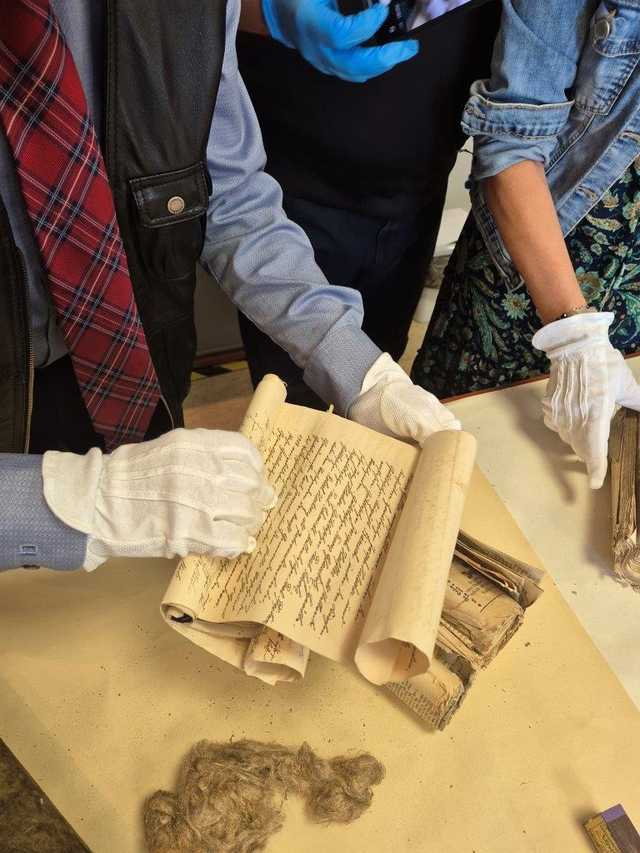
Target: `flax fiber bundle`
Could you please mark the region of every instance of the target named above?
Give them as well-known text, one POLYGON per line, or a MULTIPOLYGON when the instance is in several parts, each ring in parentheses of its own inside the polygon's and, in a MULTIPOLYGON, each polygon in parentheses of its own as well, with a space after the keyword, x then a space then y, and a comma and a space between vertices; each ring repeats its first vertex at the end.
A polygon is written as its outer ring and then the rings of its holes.
POLYGON ((189 753, 182 768, 176 794, 159 790, 145 804, 144 818, 146 843, 150 853, 247 853, 264 849, 271 835, 283 826, 282 804, 288 793, 295 792, 306 800, 308 817, 317 822, 350 822, 358 818, 370 805, 373 794, 371 788, 384 778, 384 767, 372 756, 365 753, 326 760, 319 758, 305 742, 297 751, 277 744, 245 740, 234 743, 199 742, 189 753))

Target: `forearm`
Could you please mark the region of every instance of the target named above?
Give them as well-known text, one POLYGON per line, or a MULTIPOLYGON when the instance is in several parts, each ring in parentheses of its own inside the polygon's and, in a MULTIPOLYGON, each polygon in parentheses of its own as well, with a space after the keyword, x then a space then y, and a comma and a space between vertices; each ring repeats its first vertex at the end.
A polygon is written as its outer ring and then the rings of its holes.
POLYGON ((330 285, 315 262, 312 248, 303 230, 286 218, 282 210, 280 189, 271 177, 262 172, 249 179, 238 192, 226 195, 224 210, 211 206, 202 261, 238 308, 287 352, 304 371, 305 382, 328 403, 332 403, 340 414, 346 413, 360 390, 365 374, 380 355, 380 350, 361 329, 363 310, 360 293, 352 289, 330 285), (224 218, 235 211, 230 220, 224 218))
POLYGON ((304 231, 284 216, 280 186, 264 170, 266 157, 256 116, 238 72, 234 45, 237 8, 230 2, 226 53, 207 154, 208 167, 212 178, 213 192, 209 205, 202 261, 240 310, 290 354, 294 361, 305 370, 305 380, 327 403, 333 403, 340 412, 346 412, 360 390, 365 375, 381 352, 361 330, 363 311, 360 294, 355 290, 329 285, 315 261, 312 247, 304 231))
POLYGON ((565 243, 541 163, 527 161, 516 164, 483 182, 484 194, 506 248, 523 279, 542 322, 548 322, 583 304, 584 300, 565 243))
POLYGON ((241 9, 239 25, 239 29, 245 32, 268 36, 270 35, 263 16, 261 0, 241 0, 241 9))
POLYGON ((87 545, 87 536, 71 528, 59 520, 48 507, 43 494, 42 469, 42 457, 0 454, 0 571, 25 565, 46 567, 54 569, 75 569, 83 566, 87 545))

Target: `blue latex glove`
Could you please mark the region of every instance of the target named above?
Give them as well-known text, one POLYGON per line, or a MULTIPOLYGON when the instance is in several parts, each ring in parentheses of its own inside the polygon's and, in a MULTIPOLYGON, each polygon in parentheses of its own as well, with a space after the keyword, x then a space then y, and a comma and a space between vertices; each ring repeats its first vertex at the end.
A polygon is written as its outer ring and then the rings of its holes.
POLYGON ((304 58, 321 72, 352 82, 363 82, 387 72, 397 64, 415 56, 419 47, 417 40, 406 40, 394 42, 378 47, 361 47, 362 43, 371 38, 382 25, 389 12, 388 5, 382 1, 355 15, 344 15, 339 12, 336 0, 262 0, 263 13, 270 35, 289 47, 297 48, 304 58))

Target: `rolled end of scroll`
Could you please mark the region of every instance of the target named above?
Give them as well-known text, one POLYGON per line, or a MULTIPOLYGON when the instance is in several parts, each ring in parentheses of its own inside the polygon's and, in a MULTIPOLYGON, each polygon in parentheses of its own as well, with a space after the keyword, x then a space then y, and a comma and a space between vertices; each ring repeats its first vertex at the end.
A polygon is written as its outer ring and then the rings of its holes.
POLYGON ((404 507, 397 523, 355 654, 356 666, 364 677, 376 684, 399 681, 427 672, 433 656, 451 565, 476 452, 476 439, 468 433, 456 431, 443 431, 433 434, 425 443, 416 462, 404 507))
POLYGON ((354 658, 358 670, 372 683, 380 686, 392 682, 401 682, 413 676, 426 673, 430 665, 429 657, 413 645, 394 638, 387 638, 382 640, 364 643, 357 648, 354 658))

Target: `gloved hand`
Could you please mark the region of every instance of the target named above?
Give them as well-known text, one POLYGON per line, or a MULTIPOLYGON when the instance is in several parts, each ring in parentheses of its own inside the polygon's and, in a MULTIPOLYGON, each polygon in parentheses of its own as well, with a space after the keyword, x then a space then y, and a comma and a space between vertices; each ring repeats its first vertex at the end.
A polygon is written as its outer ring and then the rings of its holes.
POLYGON ((430 435, 441 430, 461 430, 461 424, 447 408, 443 406, 435 396, 413 383, 408 376, 388 353, 383 353, 371 367, 365 377, 360 394, 349 408, 348 418, 381 433, 403 439, 410 439, 422 446, 430 435))
POLYGON ((139 444, 122 446, 108 455, 95 448, 84 455, 53 451, 44 454, 42 466, 45 499, 52 512, 67 525, 89 535, 84 569, 92 570, 110 557, 163 557, 184 556, 189 553, 231 557, 255 547, 254 536, 275 499, 274 491, 264 479, 262 458, 254 445, 239 433, 201 429, 177 429, 159 438, 139 444))
POLYGON ((610 423, 617 404, 640 411, 640 389, 619 351, 613 348, 609 340, 608 330, 614 318, 612 313, 592 313, 577 315, 550 323, 535 334, 531 342, 536 348, 544 351, 551 361, 551 374, 543 401, 544 423, 572 447, 577 456, 586 463, 591 488, 597 489, 602 486, 607 470, 607 454, 610 423))
POLYGON ((338 9, 337 0, 262 0, 263 15, 270 34, 288 47, 297 48, 304 58, 321 72, 352 82, 363 82, 386 72, 399 63, 414 57, 418 51, 418 42, 414 40, 397 41, 378 47, 359 47, 376 33, 388 15, 388 1, 376 3, 368 9, 353 15, 342 15, 338 9))

